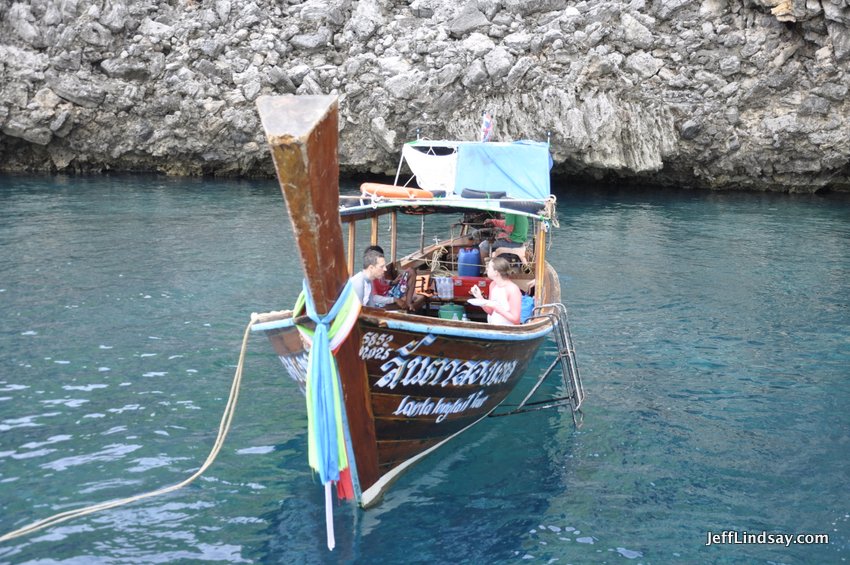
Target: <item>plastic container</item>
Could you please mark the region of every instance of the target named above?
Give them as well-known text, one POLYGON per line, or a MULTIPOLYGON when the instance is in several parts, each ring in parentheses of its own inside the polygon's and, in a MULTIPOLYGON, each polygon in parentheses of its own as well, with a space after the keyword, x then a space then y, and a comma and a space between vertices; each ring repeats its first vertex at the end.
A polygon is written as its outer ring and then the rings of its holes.
POLYGON ((450 303, 439 306, 438 317, 442 319, 457 320, 461 320, 464 313, 464 309, 462 305, 450 303))
POLYGON ((448 276, 437 276, 433 277, 438 295, 439 299, 450 300, 454 298, 454 286, 452 277, 448 276))
POLYGON ((471 248, 460 248, 458 256, 458 274, 461 276, 467 276, 476 277, 481 275, 481 261, 480 250, 476 247, 471 248))
POLYGON ((535 306, 533 297, 528 295, 523 295, 521 299, 521 324, 526 322, 531 318, 535 306))

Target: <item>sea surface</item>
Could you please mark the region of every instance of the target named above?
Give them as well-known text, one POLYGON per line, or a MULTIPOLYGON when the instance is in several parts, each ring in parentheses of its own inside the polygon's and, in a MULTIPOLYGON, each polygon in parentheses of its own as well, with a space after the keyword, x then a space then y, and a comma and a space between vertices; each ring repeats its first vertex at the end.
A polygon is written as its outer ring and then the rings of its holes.
MULTIPOLYGON (((810 196, 556 186, 560 228, 553 231, 548 257, 560 276, 587 396, 582 429, 575 430, 568 412, 548 411, 486 420, 415 466, 392 487, 378 507, 365 511, 340 503, 334 509, 337 548, 330 553, 325 544, 323 492, 307 465, 304 400, 263 337, 251 337, 233 427, 216 462, 199 480, 177 492, 84 517, 0 544, 0 564, 236 563, 845 563, 850 557, 850 197, 810 196), (829 534, 829 544, 707 544, 709 533, 720 534, 829 534)), ((250 313, 291 308, 303 278, 283 201, 275 183, 126 176, 50 177, 0 176, 0 535, 56 513, 173 485, 198 469, 213 446, 250 313)), ((529 387, 555 354, 550 342, 522 382, 529 387)), ((558 394, 556 380, 542 392, 558 394)))

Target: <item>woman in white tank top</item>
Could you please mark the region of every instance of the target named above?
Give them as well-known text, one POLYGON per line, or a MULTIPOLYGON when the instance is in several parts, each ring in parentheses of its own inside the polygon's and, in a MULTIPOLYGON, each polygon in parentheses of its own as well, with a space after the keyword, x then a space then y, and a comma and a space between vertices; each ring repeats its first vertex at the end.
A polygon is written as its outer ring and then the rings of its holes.
MULTIPOLYGON (((482 307, 488 315, 488 323, 502 325, 516 325, 520 323, 521 307, 522 296, 519 287, 508 278, 510 265, 507 260, 501 257, 495 257, 488 262, 486 274, 491 280, 488 300, 482 307)), ((478 286, 473 286, 470 293, 476 298, 482 298, 482 294, 478 286)))

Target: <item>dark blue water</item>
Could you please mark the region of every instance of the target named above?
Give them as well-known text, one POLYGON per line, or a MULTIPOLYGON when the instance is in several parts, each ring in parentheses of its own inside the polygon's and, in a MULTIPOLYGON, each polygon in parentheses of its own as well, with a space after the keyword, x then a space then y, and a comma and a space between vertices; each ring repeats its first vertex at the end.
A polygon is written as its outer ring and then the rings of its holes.
MULTIPOLYGON (((184 490, 70 522, 0 545, 1 563, 324 562, 403 563, 841 563, 850 552, 850 199, 828 197, 647 191, 615 192, 562 189, 559 195, 560 224, 548 256, 561 277, 586 388, 585 426, 577 433, 567 413, 543 412, 484 422, 401 477, 378 507, 367 512, 340 504, 335 513, 337 548, 331 555, 324 546, 323 493, 307 467, 303 400, 263 338, 252 337, 236 419, 222 453, 207 474, 184 490), (829 545, 706 545, 708 532, 829 533, 829 545)), ((250 313, 291 307, 302 277, 281 198, 275 183, 180 180, 138 177, 72 178, 0 177, 0 534, 50 514, 178 483, 198 468, 213 444, 250 313)), ((546 365, 554 353, 550 343, 535 368, 546 365)))

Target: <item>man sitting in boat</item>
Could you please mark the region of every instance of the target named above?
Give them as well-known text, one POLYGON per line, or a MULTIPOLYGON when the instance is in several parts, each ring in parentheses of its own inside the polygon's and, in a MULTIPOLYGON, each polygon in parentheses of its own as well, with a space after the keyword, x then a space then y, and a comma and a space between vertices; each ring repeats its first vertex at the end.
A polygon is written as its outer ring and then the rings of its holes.
MULTIPOLYGON (((412 268, 408 267, 389 282, 382 277, 374 280, 372 284, 372 291, 374 295, 381 295, 395 299, 395 306, 413 311, 417 311, 424 301, 425 297, 416 293, 416 273, 412 268)), ((385 257, 383 248, 378 245, 372 245, 366 248, 366 251, 373 250, 378 251, 381 255, 385 257)))
MULTIPOLYGON (((506 212, 504 220, 500 219, 488 219, 483 222, 485 226, 491 225, 500 229, 493 244, 488 240, 483 240, 479 246, 482 260, 490 256, 491 251, 501 248, 517 249, 518 256, 521 248, 524 250, 528 237, 529 222, 527 217, 506 212)), ((524 257, 520 257, 524 264, 524 257)))
MULTIPOLYGON (((522 294, 518 286, 509 279, 510 264, 502 257, 495 257, 488 262, 486 273, 491 282, 489 288, 489 298, 481 306, 488 315, 488 323, 502 325, 516 325, 520 323, 521 313, 522 294)), ((481 289, 476 285, 469 291, 476 299, 482 299, 481 289)))
POLYGON ((351 279, 355 292, 363 305, 375 307, 390 307, 405 308, 412 311, 416 310, 425 298, 416 294, 414 286, 415 274, 412 269, 408 268, 398 275, 388 288, 384 286, 385 294, 376 291, 374 283, 382 280, 388 267, 381 246, 374 245, 368 247, 364 253, 363 260, 363 270, 355 274, 351 279))
MULTIPOLYGON (((387 269, 384 275, 377 278, 372 281, 372 288, 371 292, 375 295, 382 295, 387 296, 390 289, 393 285, 391 266, 387 263, 387 269)), ((378 245, 370 245, 364 250, 364 254, 371 250, 375 250, 385 257, 386 256, 382 247, 378 245)))

